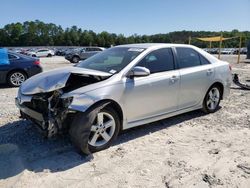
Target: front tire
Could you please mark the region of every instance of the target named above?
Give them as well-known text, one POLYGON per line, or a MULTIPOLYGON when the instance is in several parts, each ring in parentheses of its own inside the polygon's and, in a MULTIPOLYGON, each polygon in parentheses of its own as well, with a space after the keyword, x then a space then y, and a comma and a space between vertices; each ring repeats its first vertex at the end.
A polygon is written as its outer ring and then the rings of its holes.
POLYGON ((74 145, 83 153, 87 154, 95 152, 106 149, 106 148, 110 147, 113 142, 117 137, 119 133, 120 127, 120 122, 119 117, 116 111, 109 107, 105 107, 97 112, 94 110, 86 115, 82 113, 76 115, 71 126, 69 131, 70 137, 74 145))
POLYGON ((80 60, 81 59, 77 56, 74 56, 71 61, 73 63, 78 63, 80 60))
POLYGON ((210 87, 207 93, 206 94, 206 95, 203 102, 203 106, 202 110, 206 113, 213 113, 218 110, 222 95, 222 91, 221 91, 220 87, 216 86, 218 85, 213 85, 215 86, 210 87))
POLYGON ((24 72, 20 71, 14 71, 10 73, 9 74, 7 78, 7 81, 10 86, 14 87, 18 87, 27 79, 27 75, 24 72))

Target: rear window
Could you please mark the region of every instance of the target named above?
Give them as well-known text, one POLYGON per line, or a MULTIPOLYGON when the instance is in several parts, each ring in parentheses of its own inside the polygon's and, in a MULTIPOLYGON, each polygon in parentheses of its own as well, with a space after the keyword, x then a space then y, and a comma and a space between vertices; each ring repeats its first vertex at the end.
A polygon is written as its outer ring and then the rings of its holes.
POLYGON ((8 58, 11 60, 19 58, 18 57, 14 55, 10 54, 8 54, 8 58))
POLYGON ((179 66, 179 68, 185 68, 197 66, 201 65, 199 54, 194 50, 190 48, 186 48, 178 47, 176 48, 178 60, 179 66))
POLYGON ((202 65, 210 64, 210 63, 206 58, 201 55, 200 56, 200 60, 202 65))
POLYGON ((98 48, 94 48, 94 51, 102 51, 102 49, 98 48))

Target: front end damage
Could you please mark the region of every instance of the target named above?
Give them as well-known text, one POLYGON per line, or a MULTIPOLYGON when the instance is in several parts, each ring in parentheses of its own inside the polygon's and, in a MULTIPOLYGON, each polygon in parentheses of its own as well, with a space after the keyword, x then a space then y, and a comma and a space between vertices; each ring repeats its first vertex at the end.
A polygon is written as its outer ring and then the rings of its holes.
MULTIPOLYGON (((80 88, 86 86, 102 81, 111 76, 107 74, 100 74, 102 75, 94 74, 89 74, 82 72, 81 73, 74 71, 75 72, 63 73, 60 79, 60 72, 57 77, 60 81, 63 80, 65 81, 60 83, 60 87, 56 87, 58 82, 57 79, 51 80, 47 77, 43 79, 40 75, 34 84, 34 78, 32 83, 28 80, 19 90, 18 95, 16 99, 16 105, 20 110, 21 114, 21 118, 29 119, 36 124, 45 136, 50 137, 57 134, 65 132, 69 127, 75 114, 82 109, 74 108, 75 103, 79 103, 79 100, 74 100, 74 98, 83 98, 84 94, 79 92, 75 97, 70 95, 71 92, 80 88), (33 89, 31 91, 31 84, 33 85, 33 89), (44 88, 46 85, 48 89, 44 88)), ((84 100, 76 106, 84 106, 84 100)))
POLYGON ((61 97, 64 91, 60 90, 55 90, 57 91, 41 94, 37 94, 33 96, 32 97, 30 102, 25 102, 22 104, 18 103, 18 100, 16 103, 20 110, 22 119, 23 118, 28 119, 34 122, 47 137, 50 137, 66 129, 65 121, 68 116, 69 112, 68 106, 69 106, 73 99, 73 97, 63 99, 61 97))

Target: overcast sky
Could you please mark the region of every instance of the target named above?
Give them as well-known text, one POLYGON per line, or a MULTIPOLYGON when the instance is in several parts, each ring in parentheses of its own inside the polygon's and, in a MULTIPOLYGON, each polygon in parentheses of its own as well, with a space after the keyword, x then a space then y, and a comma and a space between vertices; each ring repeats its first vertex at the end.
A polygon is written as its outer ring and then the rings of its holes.
POLYGON ((250 0, 41 0, 0 0, 0 28, 6 24, 16 22, 32 21, 37 19, 47 23, 53 23, 60 25, 64 28, 75 25, 83 29, 92 30, 96 32, 106 31, 119 34, 120 33, 127 35, 134 34, 148 34, 165 33, 173 31, 188 30, 192 30, 197 31, 201 30, 214 31, 229 31, 233 29, 244 30, 250 31, 250 0))

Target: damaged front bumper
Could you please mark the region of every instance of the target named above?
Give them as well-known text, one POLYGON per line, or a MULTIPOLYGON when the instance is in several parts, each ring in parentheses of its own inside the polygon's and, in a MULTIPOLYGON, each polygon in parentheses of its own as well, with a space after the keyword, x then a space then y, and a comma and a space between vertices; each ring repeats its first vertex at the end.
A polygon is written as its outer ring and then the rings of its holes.
POLYGON ((16 105, 19 109, 21 114, 21 118, 28 119, 35 123, 42 132, 48 137, 50 137, 57 134, 57 133, 62 132, 65 128, 65 121, 69 113, 75 113, 67 108, 72 100, 72 98, 67 98, 61 99, 59 94, 56 94, 59 92, 54 92, 50 97, 46 98, 34 96, 30 97, 25 96, 21 97, 19 92, 18 96, 15 100, 16 105), (25 99, 23 102, 23 98, 25 99))
POLYGON ((44 119, 43 114, 36 111, 27 107, 24 105, 20 104, 20 102, 18 98, 15 98, 15 103, 16 105, 19 109, 21 114, 21 118, 28 119, 30 120, 36 124, 40 131, 46 135, 47 135, 47 131, 48 131, 47 127, 44 125, 46 124, 44 119))
POLYGON ((19 108, 21 112, 31 117, 37 121, 42 122, 44 122, 44 119, 42 114, 31 109, 21 104, 20 103, 18 99, 19 98, 15 98, 15 103, 18 108, 19 108))

